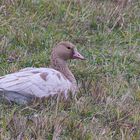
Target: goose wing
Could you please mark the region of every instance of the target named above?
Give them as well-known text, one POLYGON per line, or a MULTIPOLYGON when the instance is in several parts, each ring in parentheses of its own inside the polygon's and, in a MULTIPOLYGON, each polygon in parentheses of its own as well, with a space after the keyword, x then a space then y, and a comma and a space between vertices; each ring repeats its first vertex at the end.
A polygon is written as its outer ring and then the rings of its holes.
POLYGON ((71 83, 59 72, 53 69, 47 68, 25 68, 27 69, 23 69, 18 72, 10 74, 0 77, 0 93, 4 93, 6 95, 7 93, 9 100, 12 100, 16 95, 16 99, 19 97, 23 96, 25 99, 25 97, 28 99, 32 97, 32 96, 39 97, 47 97, 51 95, 57 94, 61 92, 63 92, 66 94, 71 87, 71 83))

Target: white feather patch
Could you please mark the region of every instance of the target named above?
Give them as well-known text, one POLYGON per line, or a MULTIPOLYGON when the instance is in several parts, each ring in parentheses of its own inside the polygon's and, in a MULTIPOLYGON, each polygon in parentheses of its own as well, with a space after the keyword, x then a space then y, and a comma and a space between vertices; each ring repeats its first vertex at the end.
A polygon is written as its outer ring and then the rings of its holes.
POLYGON ((6 75, 7 76, 0 77, 0 90, 11 91, 15 91, 13 92, 19 93, 26 96, 31 95, 33 95, 37 97, 47 97, 51 95, 59 94, 60 93, 64 93, 67 98, 67 93, 70 91, 72 91, 72 83, 61 74, 60 72, 50 68, 26 68, 24 69, 23 69, 18 72, 6 75))

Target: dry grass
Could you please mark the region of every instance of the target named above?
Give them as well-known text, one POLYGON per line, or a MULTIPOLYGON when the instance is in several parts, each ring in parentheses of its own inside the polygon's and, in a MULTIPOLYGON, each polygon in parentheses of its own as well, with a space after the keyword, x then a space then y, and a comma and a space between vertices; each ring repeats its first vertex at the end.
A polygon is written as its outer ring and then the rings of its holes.
POLYGON ((58 102, 54 99, 50 99, 41 104, 28 106, 8 105, 0 102, 0 139, 5 140, 52 140, 60 140, 58 139, 67 140, 138 140, 140 137, 140 57, 140 20, 139 16, 140 10, 140 3, 138 0, 128 1, 116 1, 76 0, 26 0, 0 0, 0 75, 4 75, 18 70, 22 68, 31 66, 42 67, 49 65, 49 57, 51 49, 55 44, 61 40, 68 40, 75 43, 88 60, 84 62, 78 62, 74 61, 70 62, 70 66, 77 79, 80 88, 76 99, 72 99, 68 102, 58 102))

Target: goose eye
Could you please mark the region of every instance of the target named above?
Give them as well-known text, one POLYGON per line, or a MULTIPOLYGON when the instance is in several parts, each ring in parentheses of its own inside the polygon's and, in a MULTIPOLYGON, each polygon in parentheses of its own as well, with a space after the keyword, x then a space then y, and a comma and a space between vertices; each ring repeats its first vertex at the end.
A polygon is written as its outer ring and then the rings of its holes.
POLYGON ((67 49, 72 49, 69 47, 67 47, 67 49))

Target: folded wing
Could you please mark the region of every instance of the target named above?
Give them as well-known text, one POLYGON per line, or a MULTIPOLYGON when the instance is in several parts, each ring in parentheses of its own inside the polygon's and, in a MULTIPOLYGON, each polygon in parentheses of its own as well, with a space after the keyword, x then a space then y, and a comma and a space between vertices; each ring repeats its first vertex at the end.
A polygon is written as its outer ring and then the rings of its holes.
POLYGON ((18 72, 6 75, 7 76, 0 77, 0 95, 3 95, 11 101, 21 102, 25 103, 33 97, 38 97, 40 98, 45 97, 52 96, 56 94, 63 93, 66 95, 69 90, 71 90, 71 83, 59 72, 53 69, 47 68, 25 68, 27 69, 23 69, 18 72))

